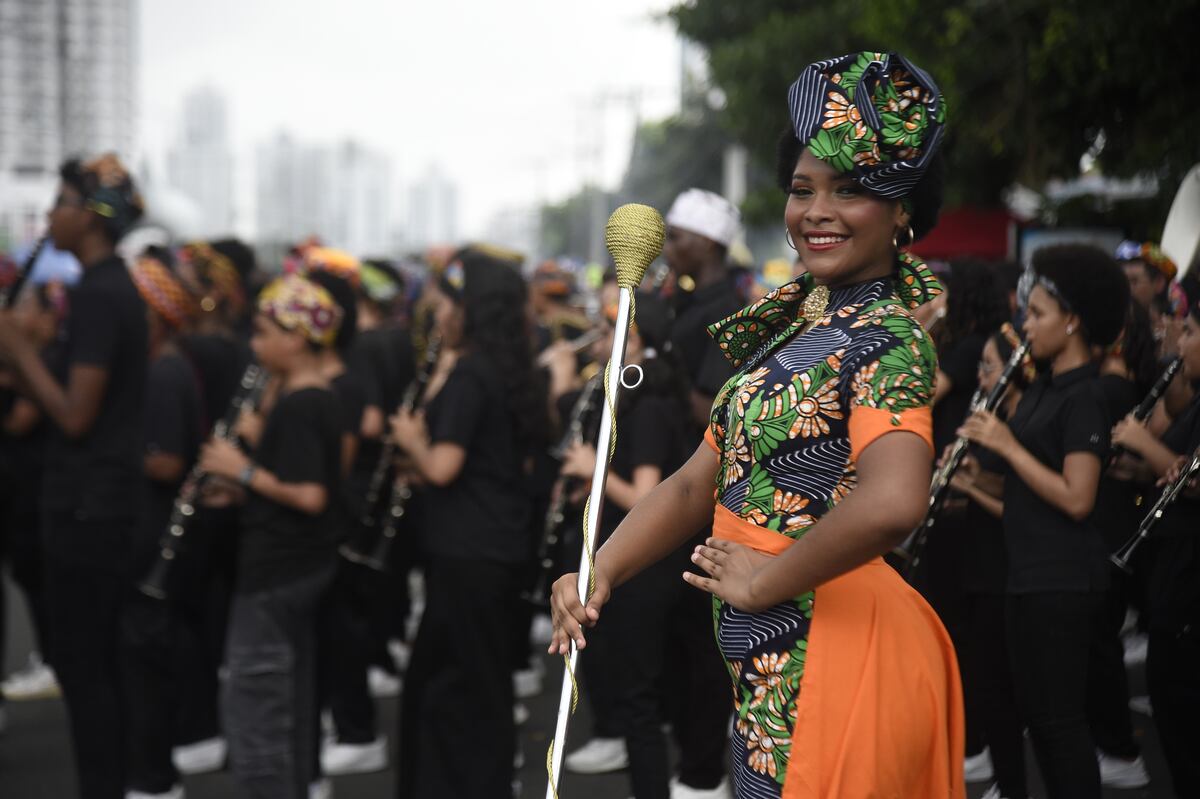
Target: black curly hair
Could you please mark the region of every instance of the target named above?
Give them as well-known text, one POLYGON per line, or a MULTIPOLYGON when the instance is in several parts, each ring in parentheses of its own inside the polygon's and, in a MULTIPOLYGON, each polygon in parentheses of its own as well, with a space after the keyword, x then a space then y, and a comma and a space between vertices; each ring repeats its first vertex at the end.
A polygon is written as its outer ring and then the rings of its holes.
POLYGON ((949 273, 944 279, 948 289, 947 312, 945 323, 945 332, 941 339, 941 344, 948 344, 970 334, 987 335, 996 330, 1008 319, 1007 295, 1000 281, 999 275, 994 265, 988 262, 975 260, 952 261, 949 273))
POLYGON ((464 280, 461 292, 451 296, 464 310, 464 338, 467 349, 486 353, 488 361, 503 380, 506 410, 522 452, 531 455, 547 446, 548 411, 542 383, 535 369, 529 320, 526 313, 527 287, 517 269, 510 263, 471 248, 465 248, 452 259, 462 264, 464 280))
POLYGON ((1147 394, 1159 374, 1159 365, 1157 357, 1157 344, 1154 338, 1152 323, 1148 311, 1137 303, 1131 300, 1128 306, 1126 318, 1121 337, 1121 353, 1124 363, 1140 393, 1147 394))
MULTIPOLYGON (((936 225, 943 201, 945 178, 944 158, 939 152, 931 159, 924 175, 904 201, 909 204, 910 219, 914 240, 920 240, 936 225)), ((778 187, 785 193, 789 192, 796 165, 804 150, 804 145, 796 137, 790 123, 781 133, 777 143, 776 180, 778 187)))
POLYGON ((1036 250, 1032 259, 1032 267, 1036 276, 1050 281, 1060 296, 1055 298, 1063 308, 1079 316, 1085 339, 1089 345, 1107 347, 1117 340, 1125 324, 1130 295, 1128 282, 1122 270, 1111 256, 1096 247, 1082 244, 1062 244, 1036 250))

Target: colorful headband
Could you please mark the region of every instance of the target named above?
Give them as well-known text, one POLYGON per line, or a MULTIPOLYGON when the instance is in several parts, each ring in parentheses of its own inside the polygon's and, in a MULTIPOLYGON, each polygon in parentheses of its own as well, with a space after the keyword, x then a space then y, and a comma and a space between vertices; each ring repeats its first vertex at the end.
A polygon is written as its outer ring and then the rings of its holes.
POLYGON ((130 275, 144 301, 173 328, 181 329, 197 315, 198 307, 194 299, 181 283, 164 264, 154 258, 140 257, 130 268, 130 275))
POLYGON ((360 263, 358 259, 348 253, 334 248, 318 247, 309 247, 303 253, 303 261, 304 271, 325 271, 348 282, 354 287, 358 287, 360 283, 360 263))
POLYGON ((1169 280, 1173 280, 1178 272, 1177 266, 1161 249, 1158 245, 1151 242, 1141 243, 1127 240, 1122 242, 1117 248, 1114 258, 1119 261, 1142 261, 1156 269, 1169 280))
POLYGON ((945 102, 931 76, 897 53, 859 52, 809 65, 789 88, 788 102, 796 138, 813 154, 875 194, 892 199, 905 198, 920 181, 941 143, 946 115, 945 102))
MULTIPOLYGON (((240 302, 244 296, 243 285, 239 271, 230 259, 205 242, 193 242, 183 246, 178 253, 180 260, 192 266, 201 285, 188 287, 195 295, 206 295, 210 289, 221 299, 228 302, 240 302)), ((205 297, 200 301, 204 311, 211 312, 216 307, 211 298, 205 297)))
POLYGON ((300 333, 311 342, 323 346, 331 346, 337 334, 342 318, 342 311, 329 293, 323 288, 300 276, 289 275, 276 279, 266 286, 259 295, 258 310, 285 330, 300 333))
POLYGON ((1041 287, 1057 301, 1067 313, 1073 313, 1074 311, 1072 304, 1063 294, 1055 282, 1051 279, 1047 277, 1039 275, 1035 280, 1034 285, 1041 287))
POLYGON ((86 194, 84 206, 104 218, 111 231, 118 237, 130 228, 144 213, 144 202, 134 185, 130 174, 115 154, 109 153, 81 165, 80 172, 85 178, 90 178, 96 185, 86 194))

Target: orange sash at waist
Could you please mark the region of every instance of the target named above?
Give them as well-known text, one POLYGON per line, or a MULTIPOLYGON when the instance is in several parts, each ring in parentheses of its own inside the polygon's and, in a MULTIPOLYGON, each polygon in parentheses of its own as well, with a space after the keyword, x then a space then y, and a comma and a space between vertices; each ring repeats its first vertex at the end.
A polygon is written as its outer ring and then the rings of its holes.
POLYGON ((761 553, 774 556, 786 551, 796 541, 784 534, 761 527, 739 516, 722 505, 717 504, 714 512, 713 529, 713 537, 745 545, 761 553))

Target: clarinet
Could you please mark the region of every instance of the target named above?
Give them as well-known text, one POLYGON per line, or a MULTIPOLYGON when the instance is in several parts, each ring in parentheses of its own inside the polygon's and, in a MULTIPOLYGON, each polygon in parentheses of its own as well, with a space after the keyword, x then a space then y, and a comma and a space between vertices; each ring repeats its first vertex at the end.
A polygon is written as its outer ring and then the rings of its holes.
MULTIPOLYGON (((1166 366, 1164 370, 1152 386, 1148 394, 1132 412, 1133 417, 1140 422, 1145 421, 1151 414, 1154 408, 1173 380, 1182 365, 1183 360, 1181 356, 1176 356, 1166 366)), ((1126 452, 1125 448, 1119 445, 1112 445, 1105 462, 1106 468, 1110 467, 1126 452)))
MULTIPOLYGON (((411 488, 405 479, 393 483, 383 524, 379 531, 366 546, 356 546, 350 543, 343 544, 339 549, 341 556, 350 562, 366 566, 375 571, 387 571, 391 551, 400 521, 406 513, 408 503, 412 496, 411 488)), ((379 502, 397 450, 397 445, 391 436, 386 436, 380 456, 369 480, 364 512, 360 520, 363 527, 369 530, 378 526, 379 502)), ((427 344, 423 363, 415 378, 407 388, 401 402, 401 407, 411 412, 420 405, 440 354, 440 338, 431 335, 427 344)))
POLYGON ((1191 453, 1189 461, 1174 481, 1166 487, 1140 524, 1134 535, 1116 552, 1110 556, 1110 561, 1117 567, 1128 574, 1131 570, 1130 562, 1137 550, 1170 505, 1175 501, 1190 482, 1200 471, 1200 447, 1191 453))
MULTIPOLYGON (((923 521, 893 553, 905 561, 903 572, 906 579, 911 579, 920 562, 929 535, 950 493, 951 480, 967 453, 970 443, 965 437, 958 437, 941 467, 935 473, 932 480, 928 507, 923 521)), ((1011 355, 992 390, 981 401, 978 389, 972 400, 970 414, 983 410, 992 411, 1000 404, 1011 378, 1029 351, 1029 343, 1022 343, 1011 355)))
POLYGON ((12 285, 5 291, 0 299, 0 308, 9 308, 14 304, 25 284, 31 275, 33 266, 40 255, 50 240, 49 233, 45 233, 38 239, 22 264, 12 285))
MULTIPOLYGON (((525 600, 537 607, 547 606, 550 587, 556 577, 555 568, 559 564, 562 544, 561 530, 566 518, 566 510, 572 485, 576 482, 574 478, 559 476, 552 489, 551 502, 544 520, 542 535, 537 552, 538 571, 534 584, 524 595, 525 600)), ((569 448, 584 441, 586 424, 596 410, 602 389, 602 373, 598 373, 587 382, 572 408, 567 429, 561 442, 552 452, 555 458, 561 460, 569 448)))
MULTIPOLYGON (((195 501, 208 475, 196 463, 185 479, 175 500, 166 531, 159 543, 159 556, 138 588, 146 596, 163 601, 169 597, 168 586, 172 565, 183 550, 184 541, 188 527, 195 513, 195 501)), ((250 364, 241 377, 238 388, 223 418, 214 425, 212 432, 213 438, 228 440, 233 437, 233 429, 243 409, 255 407, 267 383, 268 373, 256 364, 250 364)))

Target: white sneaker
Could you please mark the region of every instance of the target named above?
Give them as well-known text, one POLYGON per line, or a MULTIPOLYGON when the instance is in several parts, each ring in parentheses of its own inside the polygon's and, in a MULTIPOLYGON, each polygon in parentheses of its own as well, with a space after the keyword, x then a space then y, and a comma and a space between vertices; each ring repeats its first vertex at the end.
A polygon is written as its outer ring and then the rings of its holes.
POLYGON ((628 756, 625 739, 621 738, 593 738, 587 744, 566 756, 563 763, 567 770, 580 774, 599 774, 622 770, 628 767, 628 756))
POLYGON ((44 662, 38 653, 34 652, 29 655, 26 668, 12 674, 0 684, 0 689, 6 698, 13 701, 26 701, 61 697, 61 691, 53 669, 44 662))
POLYGON ((550 616, 543 614, 538 614, 534 619, 530 631, 530 642, 535 646, 540 647, 544 647, 548 646, 553 636, 553 624, 550 616))
POLYGON ((733 799, 727 780, 723 779, 717 787, 710 789, 699 789, 688 786, 679 781, 678 778, 672 778, 670 785, 670 799, 733 799))
POLYGON ((1130 698, 1129 703, 1129 707, 1131 711, 1150 717, 1153 715, 1153 708, 1149 697, 1145 695, 1139 695, 1130 698))
POLYGON ((411 657, 411 646, 397 639, 390 639, 387 644, 387 649, 392 659, 398 673, 402 674, 407 670, 411 657))
POLYGON ((524 703, 518 702, 513 706, 513 713, 514 723, 516 726, 520 726, 526 723, 529 719, 531 714, 528 708, 524 703))
POLYGON ((308 799, 333 799, 334 794, 332 781, 326 778, 322 778, 309 784, 308 799))
POLYGON ((172 760, 176 769, 182 774, 189 775, 213 772, 221 769, 225 763, 227 752, 227 744, 224 738, 217 737, 173 748, 172 753, 172 760))
POLYGON ((1148 649, 1148 636, 1143 633, 1135 633, 1122 638, 1124 650, 1124 662, 1127 667, 1137 666, 1145 663, 1147 659, 1148 649))
POLYGON ((513 677, 514 694, 517 699, 525 699, 540 695, 543 690, 544 667, 540 659, 529 668, 514 672, 513 677))
POLYGON ((982 795, 979 799, 1005 799, 1001 793, 998 784, 993 783, 982 795))
POLYGON ((987 782, 993 778, 994 772, 989 748, 985 747, 981 752, 975 755, 966 757, 964 761, 964 778, 966 782, 971 783, 987 782))
POLYGON ((344 744, 336 743, 324 746, 321 753, 321 762, 322 772, 328 776, 369 773, 384 770, 387 766, 387 746, 385 737, 381 736, 372 742, 363 744, 344 744))
POLYGON ((184 799, 185 793, 182 785, 175 785, 170 790, 160 793, 150 793, 132 790, 126 791, 125 795, 125 799, 184 799))
POLYGON ((371 666, 368 672, 368 684, 370 693, 373 698, 389 698, 398 696, 402 687, 402 682, 400 678, 379 667, 371 666))
POLYGON ((1104 786, 1116 788, 1141 788, 1146 786, 1151 782, 1143 758, 1139 756, 1131 761, 1108 755, 1098 750, 1097 757, 1099 764, 1101 781, 1104 786))

